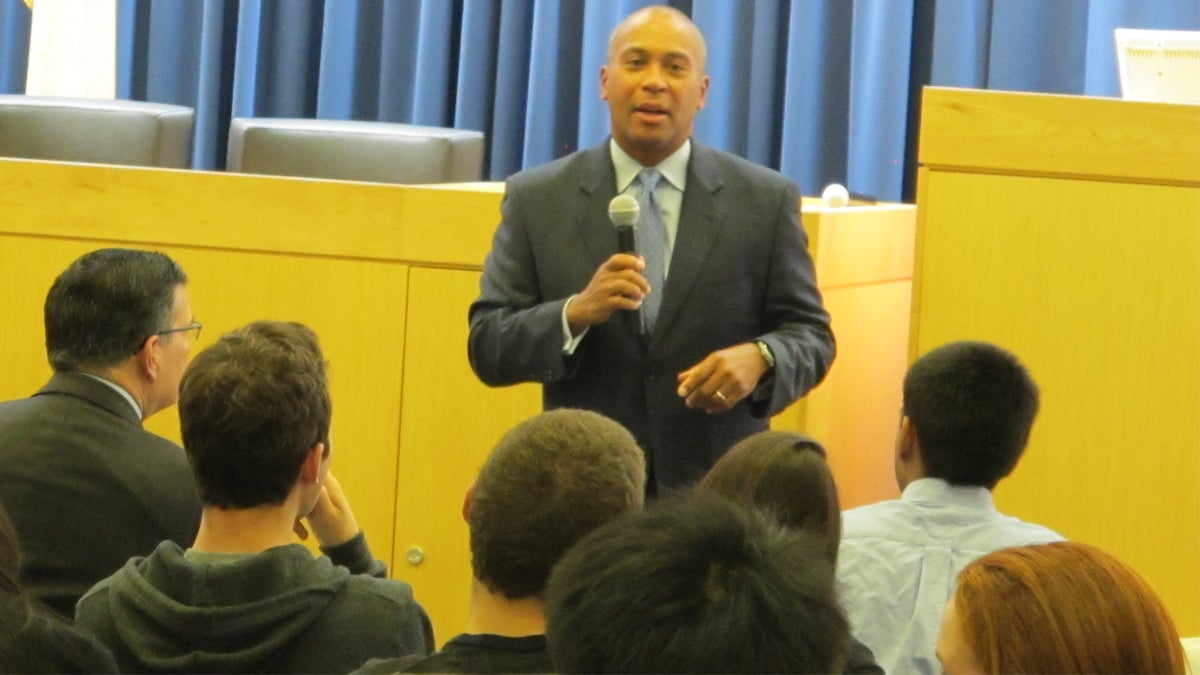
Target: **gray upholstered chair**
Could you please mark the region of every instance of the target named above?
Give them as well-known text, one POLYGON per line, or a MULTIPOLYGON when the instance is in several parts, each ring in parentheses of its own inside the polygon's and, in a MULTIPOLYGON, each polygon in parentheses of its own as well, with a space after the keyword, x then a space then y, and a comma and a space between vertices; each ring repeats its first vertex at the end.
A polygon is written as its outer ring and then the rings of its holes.
POLYGON ((190 107, 137 101, 0 95, 0 156, 127 165, 185 168, 190 166, 194 112, 190 107))
POLYGON ((227 171, 319 178, 410 184, 477 181, 481 179, 484 135, 478 131, 379 122, 272 118, 235 118, 231 121, 227 171))

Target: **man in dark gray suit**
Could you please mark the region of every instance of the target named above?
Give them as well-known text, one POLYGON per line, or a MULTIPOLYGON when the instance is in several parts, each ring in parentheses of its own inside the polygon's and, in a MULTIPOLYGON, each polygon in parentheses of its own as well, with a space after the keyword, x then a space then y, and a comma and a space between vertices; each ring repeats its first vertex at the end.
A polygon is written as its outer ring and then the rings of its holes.
POLYGON ((708 85, 705 42, 694 24, 678 10, 656 5, 631 14, 613 32, 599 84, 611 112, 611 141, 509 178, 502 206, 502 220, 487 259, 479 298, 471 305, 469 357, 479 379, 494 386, 530 381, 542 382, 544 406, 592 409, 627 425, 646 451, 650 476, 648 492, 685 485, 702 475, 735 441, 766 428, 768 418, 816 386, 831 365, 836 348, 799 221, 799 189, 783 175, 690 140, 695 113, 703 107, 708 85), (609 203, 617 194, 637 195, 642 205, 637 235, 639 255, 618 252, 618 236, 607 215, 609 203))
POLYGON ((175 403, 189 351, 201 328, 192 315, 183 270, 165 254, 123 249, 103 249, 81 256, 55 280, 44 305, 48 357, 55 374, 33 397, 0 404, 0 496, 15 525, 24 548, 22 580, 36 596, 65 617, 73 616, 75 603, 94 583, 118 570, 130 556, 149 554, 164 538, 187 544, 195 537, 201 516, 198 494, 182 448, 143 429, 142 419, 175 403))

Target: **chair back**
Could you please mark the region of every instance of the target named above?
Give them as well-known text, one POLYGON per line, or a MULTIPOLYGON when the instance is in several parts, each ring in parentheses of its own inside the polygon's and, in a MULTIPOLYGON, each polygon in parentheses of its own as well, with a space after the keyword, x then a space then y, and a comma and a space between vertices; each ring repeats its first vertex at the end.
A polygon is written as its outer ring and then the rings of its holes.
POLYGON ((479 181, 482 173, 484 135, 477 131, 381 122, 243 117, 231 121, 227 170, 238 172, 376 182, 413 184, 479 181))
POLYGON ((194 113, 191 107, 137 101, 8 95, 0 95, 0 156, 110 164, 182 168, 190 167, 194 113))

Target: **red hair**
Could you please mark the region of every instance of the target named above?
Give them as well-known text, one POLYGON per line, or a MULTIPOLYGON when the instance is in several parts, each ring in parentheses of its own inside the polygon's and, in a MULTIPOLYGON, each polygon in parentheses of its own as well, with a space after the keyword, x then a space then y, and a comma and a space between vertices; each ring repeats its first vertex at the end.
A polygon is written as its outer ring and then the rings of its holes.
POLYGON ((1185 660, 1179 636, 1168 611, 1150 585, 1129 566, 1100 549, 1080 543, 1062 542, 1004 549, 979 558, 961 571, 954 603, 965 640, 986 673, 1185 673, 1185 660))

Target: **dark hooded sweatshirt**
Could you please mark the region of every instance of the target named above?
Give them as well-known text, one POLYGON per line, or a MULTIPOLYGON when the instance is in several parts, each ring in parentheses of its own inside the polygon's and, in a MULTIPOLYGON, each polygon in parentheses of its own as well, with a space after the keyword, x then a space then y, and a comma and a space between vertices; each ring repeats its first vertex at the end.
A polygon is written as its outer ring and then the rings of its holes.
POLYGON ((95 585, 80 601, 76 609, 76 624, 91 631, 111 649, 122 672, 195 673, 347 673, 371 658, 429 653, 433 648, 432 628, 425 612, 414 600, 408 584, 351 572, 371 572, 382 576, 383 564, 373 559, 361 535, 317 558, 299 544, 280 546, 249 556, 187 555, 176 543, 164 542, 148 557, 131 559, 119 572, 95 585))

